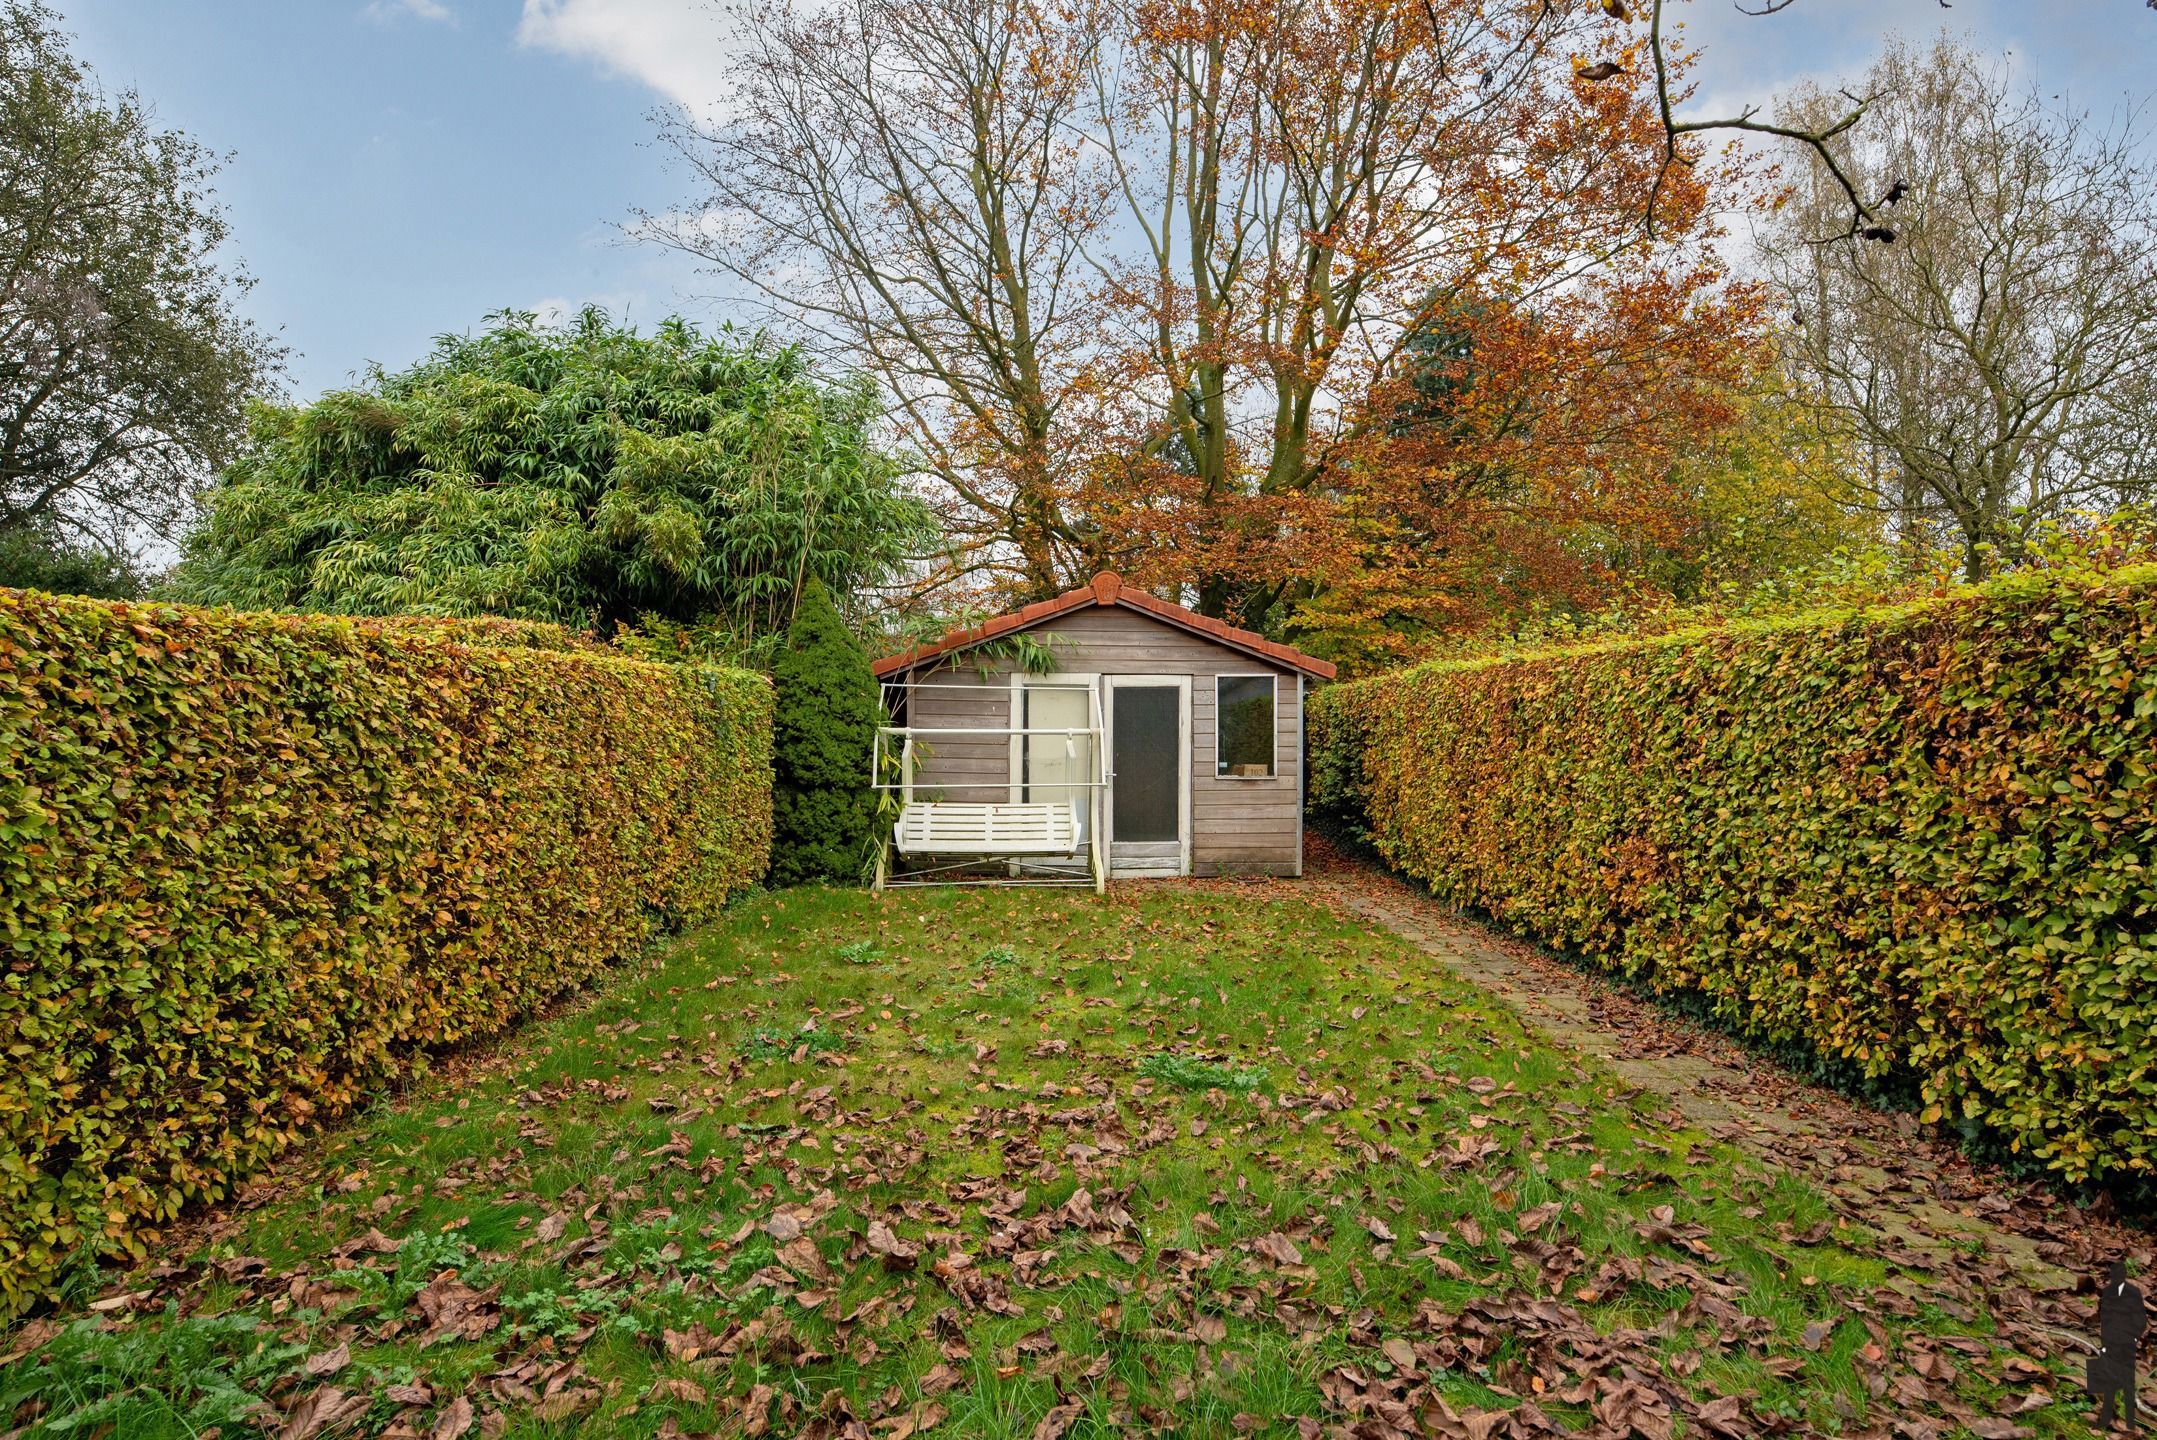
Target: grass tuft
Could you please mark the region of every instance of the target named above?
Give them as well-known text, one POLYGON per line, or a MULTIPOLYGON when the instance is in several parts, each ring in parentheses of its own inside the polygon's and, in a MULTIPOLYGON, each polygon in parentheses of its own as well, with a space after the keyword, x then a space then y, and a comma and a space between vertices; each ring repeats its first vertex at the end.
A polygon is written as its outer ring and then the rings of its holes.
POLYGON ((1218 1089, 1235 1093, 1251 1093, 1265 1087, 1270 1073, 1264 1066, 1241 1067, 1168 1052, 1158 1052, 1142 1057, 1136 1068, 1141 1076, 1188 1090, 1199 1091, 1218 1089))
POLYGON ((753 1059, 766 1060, 788 1059, 798 1055, 810 1057, 841 1052, 849 1048, 849 1041, 839 1033, 818 1028, 812 1023, 792 1031, 771 1027, 760 1027, 750 1032, 741 1043, 741 1052, 753 1059))

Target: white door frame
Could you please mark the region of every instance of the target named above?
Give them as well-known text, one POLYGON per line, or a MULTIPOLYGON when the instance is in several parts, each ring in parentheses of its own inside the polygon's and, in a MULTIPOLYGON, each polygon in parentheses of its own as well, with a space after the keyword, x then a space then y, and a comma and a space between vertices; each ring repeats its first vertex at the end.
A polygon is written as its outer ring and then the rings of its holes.
POLYGON ((1105 759, 1108 769, 1108 802, 1104 807, 1104 825, 1111 831, 1102 837, 1108 848, 1111 874, 1115 873, 1113 824, 1115 775, 1114 690, 1119 687, 1142 688, 1146 687, 1173 688, 1178 691, 1178 767, 1181 790, 1179 809, 1179 840, 1180 856, 1177 875, 1188 876, 1191 872, 1192 831, 1193 765, 1192 677, 1187 674, 1116 674, 1101 677, 1105 759))

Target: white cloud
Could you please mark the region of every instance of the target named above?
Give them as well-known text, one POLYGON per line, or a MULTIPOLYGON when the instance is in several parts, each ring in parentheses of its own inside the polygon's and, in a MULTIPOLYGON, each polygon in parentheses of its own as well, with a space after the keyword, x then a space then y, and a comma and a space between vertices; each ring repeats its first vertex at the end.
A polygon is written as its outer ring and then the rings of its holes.
POLYGON ((726 94, 732 50, 726 24, 718 8, 676 0, 525 0, 516 37, 522 45, 595 61, 606 71, 640 81, 671 101, 699 110, 726 94))
POLYGON ((387 23, 402 17, 409 17, 434 22, 456 23, 454 13, 439 0, 370 0, 362 12, 368 19, 381 23, 387 23))

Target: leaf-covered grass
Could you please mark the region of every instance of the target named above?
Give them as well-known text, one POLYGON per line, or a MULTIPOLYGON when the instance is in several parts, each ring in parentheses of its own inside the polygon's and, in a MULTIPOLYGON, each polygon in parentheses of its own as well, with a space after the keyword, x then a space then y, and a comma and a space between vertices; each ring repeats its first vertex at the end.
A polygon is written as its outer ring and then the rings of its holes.
MULTIPOLYGON (((1609 1074, 1530 1039, 1514 1017, 1403 946, 1300 903, 1151 886, 1125 893, 968 892, 890 896, 813 889, 763 896, 480 1065, 429 1083, 328 1138, 268 1199, 225 1216, 186 1265, 126 1280, 125 1298, 0 1342, 0 1354, 43 1343, 0 1368, 0 1425, 61 1422, 133 1438, 238 1432, 259 1402, 280 1426, 553 1435, 846 1434, 850 1417, 880 1436, 1098 1436, 1132 1427, 1192 1437, 1295 1436, 1302 1416, 1332 1428, 1391 1405, 1435 1435, 1485 1409, 1514 1409, 1525 1432, 1636 1424, 1642 1433, 1854 1432, 1940 1404, 1984 1417, 2007 1413, 2033 1378, 2004 1367, 1984 1315, 1932 1309, 1908 1255, 1840 1225, 1819 1192, 1637 1108, 1609 1074)), ((2042 1434, 2071 1433, 2073 1411, 2041 1402, 2016 1422, 2042 1434)))

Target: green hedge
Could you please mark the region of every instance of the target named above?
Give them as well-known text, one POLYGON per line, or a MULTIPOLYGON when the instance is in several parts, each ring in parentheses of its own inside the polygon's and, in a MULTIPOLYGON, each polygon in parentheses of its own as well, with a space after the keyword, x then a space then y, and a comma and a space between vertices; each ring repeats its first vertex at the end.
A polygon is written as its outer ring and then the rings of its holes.
POLYGON ((217 1198, 311 1124, 345 1110, 434 1048, 497 1033, 667 929, 699 922, 766 869, 770 828, 770 690, 757 675, 648 665, 524 632, 109 603, 0 590, 0 1044, 0 1319, 40 1299, 72 1254, 142 1254, 184 1205, 217 1198))
POLYGON ((1921 1085, 1927 1116, 1991 1135, 2070 1180, 2146 1181, 2157 1160, 2157 568, 2021 577, 1939 601, 1480 661, 1436 664, 1322 691, 1311 707, 1312 811, 1368 840, 1385 860, 1449 900, 1666 991, 1696 992, 1741 1032, 1855 1063, 1868 1077, 1910 1075, 1921 1085))

